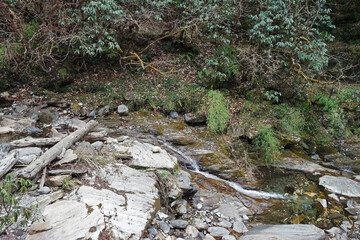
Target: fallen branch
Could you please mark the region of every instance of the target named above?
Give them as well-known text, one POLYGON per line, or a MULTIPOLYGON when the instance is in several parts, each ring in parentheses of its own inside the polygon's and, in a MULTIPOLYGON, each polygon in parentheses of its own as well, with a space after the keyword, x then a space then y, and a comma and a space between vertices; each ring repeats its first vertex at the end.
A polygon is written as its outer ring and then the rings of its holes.
POLYGON ((83 127, 74 132, 68 136, 64 138, 54 146, 51 148, 41 156, 31 163, 26 167, 17 171, 16 175, 27 178, 31 178, 35 177, 38 172, 39 172, 50 163, 62 152, 63 148, 67 149, 73 144, 80 139, 85 135, 98 124, 95 120, 91 120, 83 127))
POLYGON ((51 146, 57 143, 62 139, 58 137, 50 138, 37 138, 27 137, 22 139, 21 139, 10 142, 10 146, 13 150, 13 148, 30 147, 34 147, 51 146))
POLYGON ((18 159, 17 158, 17 151, 13 151, 2 159, 0 161, 0 178, 2 177, 14 166, 18 159))

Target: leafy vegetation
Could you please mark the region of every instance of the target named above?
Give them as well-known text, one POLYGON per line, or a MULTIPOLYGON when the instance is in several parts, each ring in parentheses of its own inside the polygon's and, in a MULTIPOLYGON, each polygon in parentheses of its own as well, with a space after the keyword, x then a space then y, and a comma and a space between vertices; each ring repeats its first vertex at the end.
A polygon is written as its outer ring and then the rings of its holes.
POLYGON ((227 102, 226 98, 223 96, 221 92, 212 90, 207 93, 206 97, 206 101, 208 105, 207 125, 210 130, 216 133, 222 133, 227 127, 229 122, 230 114, 228 109, 227 102))
POLYGON ((15 178, 12 173, 6 175, 4 179, 0 184, 0 233, 4 232, 12 225, 18 222, 22 225, 26 225, 32 214, 32 209, 25 207, 19 205, 19 198, 18 194, 24 194, 28 188, 33 186, 33 184, 30 180, 26 180, 21 178, 15 178))
POLYGON ((265 125, 264 125, 260 127, 257 137, 256 141, 258 146, 261 148, 261 156, 260 156, 265 162, 267 166, 275 165, 277 160, 279 160, 280 156, 280 146, 281 146, 280 142, 277 138, 274 131, 271 126, 265 125))

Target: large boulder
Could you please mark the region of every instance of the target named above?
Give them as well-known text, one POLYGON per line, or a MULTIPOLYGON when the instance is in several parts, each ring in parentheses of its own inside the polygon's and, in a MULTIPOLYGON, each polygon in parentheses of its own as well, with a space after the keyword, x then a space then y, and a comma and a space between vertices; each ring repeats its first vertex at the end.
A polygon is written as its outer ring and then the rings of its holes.
POLYGON ((292 224, 294 225, 263 225, 257 226, 253 228, 243 236, 238 239, 241 240, 297 240, 321 240, 326 239, 325 232, 321 229, 320 229, 313 225, 297 224, 298 225, 292 224))
POLYGON ((360 197, 360 186, 359 182, 349 179, 345 177, 341 177, 329 176, 328 175, 321 177, 319 180, 319 184, 326 188, 331 192, 349 197, 360 197))
POLYGON ((177 159, 168 154, 166 150, 158 148, 148 143, 142 143, 138 141, 134 141, 130 140, 131 141, 125 141, 120 144, 115 144, 114 147, 117 151, 123 154, 129 154, 132 158, 127 164, 132 167, 148 168, 167 169, 173 171, 177 164, 177 159))
POLYGON ((111 236, 115 239, 140 239, 158 209, 159 201, 158 191, 156 187, 156 181, 151 173, 141 171, 133 169, 121 164, 114 164, 107 166, 99 171, 93 179, 89 179, 90 186, 81 186, 78 190, 73 192, 67 200, 58 201, 46 207, 42 218, 31 226, 27 239, 30 240, 34 239, 38 240, 57 239, 102 239, 100 234, 105 234, 111 236))

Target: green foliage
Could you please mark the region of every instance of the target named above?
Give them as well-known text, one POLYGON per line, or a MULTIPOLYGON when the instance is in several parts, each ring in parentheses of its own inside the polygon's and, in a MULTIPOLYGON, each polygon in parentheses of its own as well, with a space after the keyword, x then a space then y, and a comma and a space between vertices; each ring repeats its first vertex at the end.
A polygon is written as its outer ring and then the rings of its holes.
POLYGON ((341 137, 344 133, 345 127, 346 125, 343 110, 339 104, 337 97, 333 97, 325 95, 321 95, 318 101, 320 105, 321 104, 324 105, 323 109, 326 113, 326 117, 329 122, 330 128, 330 130, 335 137, 341 137))
POLYGON ((23 25, 24 29, 23 32, 23 36, 26 41, 30 41, 30 40, 34 35, 36 32, 39 25, 39 23, 34 20, 29 23, 24 23, 23 25))
POLYGON ((227 82, 234 78, 239 72, 239 66, 237 57, 237 53, 236 49, 228 45, 226 46, 217 48, 212 58, 206 60, 203 69, 198 72, 198 77, 212 86, 218 86, 225 82, 227 82))
POLYGON ((67 69, 65 68, 61 68, 61 70, 60 68, 58 72, 59 74, 62 79, 66 78, 67 74, 67 69))
POLYGON ((300 0, 296 1, 290 0, 252 0, 258 4, 260 10, 257 14, 251 15, 252 28, 250 32, 250 39, 255 43, 257 43, 264 52, 268 61, 275 61, 277 65, 289 66, 293 64, 292 59, 298 64, 314 73, 321 73, 328 62, 326 43, 332 41, 333 37, 325 30, 334 27, 331 22, 329 14, 331 10, 325 6, 327 0, 300 0))
POLYGON ((87 1, 82 7, 69 7, 60 12, 61 16, 59 23, 63 26, 69 28, 74 28, 76 32, 71 41, 74 42, 75 46, 74 52, 77 54, 88 55, 92 56, 105 51, 120 50, 120 46, 116 40, 116 31, 115 26, 122 21, 123 10, 119 3, 122 1, 114 0, 100 0, 98 1, 87 1))
POLYGON ((261 147, 261 156, 264 160, 268 167, 269 166, 274 165, 277 160, 279 160, 280 154, 280 146, 281 148, 280 142, 276 136, 274 131, 271 126, 265 125, 264 125, 260 127, 256 140, 257 145, 261 147))
POLYGON ((301 137, 301 134, 304 129, 306 123, 305 118, 305 117, 301 111, 302 109, 291 107, 289 105, 285 104, 280 104, 282 105, 275 105, 274 109, 276 113, 275 117, 280 120, 280 126, 283 131, 288 134, 295 137, 301 137))
POLYGON ((267 100, 271 101, 274 100, 275 102, 279 102, 279 97, 281 97, 281 93, 273 90, 269 90, 271 91, 266 91, 265 94, 265 98, 266 96, 267 100))
POLYGON ((207 93, 206 98, 205 98, 208 105, 207 125, 210 130, 215 133, 222 133, 227 128, 229 121, 230 115, 226 98, 223 96, 221 92, 212 90, 207 93))
POLYGON ((7 228, 16 223, 20 221, 21 225, 26 225, 31 216, 31 208, 27 208, 25 207, 19 206, 19 201, 15 194, 19 194, 18 193, 22 194, 26 192, 28 188, 33 186, 33 184, 30 180, 26 180, 21 178, 16 178, 11 174, 7 174, 4 179, 0 184, 0 229, 0 233, 4 232, 7 228))

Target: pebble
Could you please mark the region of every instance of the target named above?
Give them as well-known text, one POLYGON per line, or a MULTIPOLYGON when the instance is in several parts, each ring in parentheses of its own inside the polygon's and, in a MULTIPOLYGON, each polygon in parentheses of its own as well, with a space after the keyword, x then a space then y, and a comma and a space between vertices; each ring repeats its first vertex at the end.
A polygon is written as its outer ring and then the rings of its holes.
POLYGON ((168 224, 163 221, 161 221, 160 223, 159 221, 159 226, 162 231, 166 234, 168 234, 170 231, 170 226, 168 224))
POLYGON ((223 227, 210 227, 209 226, 208 231, 212 236, 219 237, 221 237, 227 235, 229 235, 230 232, 225 228, 223 227))
POLYGON ((197 237, 199 232, 197 228, 191 225, 189 225, 187 226, 185 231, 188 236, 195 238, 197 237))
POLYGON ((197 209, 200 210, 202 209, 203 205, 200 203, 199 202, 196 206, 197 209))
POLYGON ((158 212, 157 215, 157 217, 161 220, 163 220, 169 217, 168 215, 162 212, 158 212))
POLYGON ((196 219, 193 219, 192 223, 197 229, 201 230, 205 230, 209 227, 208 226, 205 222, 204 224, 204 221, 198 218, 194 218, 196 219))
POLYGON ((230 235, 226 235, 222 237, 222 240, 236 240, 236 238, 234 236, 230 235))
POLYGON ((174 111, 170 112, 170 118, 171 118, 175 119, 179 117, 178 113, 174 111))
POLYGON ((209 234, 206 234, 204 238, 204 240, 216 240, 214 237, 209 234))
POLYGON ((49 191, 51 191, 49 187, 43 186, 45 187, 40 188, 38 191, 38 193, 43 194, 47 194, 51 192, 49 191))
POLYGON ((155 153, 160 153, 161 152, 161 148, 157 146, 155 146, 152 148, 152 152, 155 153))
POLYGON ((248 230, 246 226, 243 222, 237 221, 238 222, 234 222, 233 226, 233 230, 238 233, 243 233, 248 232, 248 230))
POLYGON ((170 221, 171 226, 174 228, 185 229, 187 227, 188 223, 187 221, 178 219, 179 220, 174 220, 170 221))

